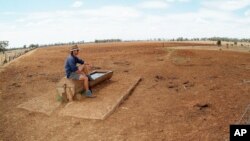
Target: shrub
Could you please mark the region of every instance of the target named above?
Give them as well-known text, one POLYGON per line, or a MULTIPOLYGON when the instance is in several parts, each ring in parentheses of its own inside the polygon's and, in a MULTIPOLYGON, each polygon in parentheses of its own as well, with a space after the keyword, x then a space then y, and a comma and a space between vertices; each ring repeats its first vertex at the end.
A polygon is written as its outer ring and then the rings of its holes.
POLYGON ((216 46, 221 46, 221 40, 218 40, 216 44, 218 45, 216 46))

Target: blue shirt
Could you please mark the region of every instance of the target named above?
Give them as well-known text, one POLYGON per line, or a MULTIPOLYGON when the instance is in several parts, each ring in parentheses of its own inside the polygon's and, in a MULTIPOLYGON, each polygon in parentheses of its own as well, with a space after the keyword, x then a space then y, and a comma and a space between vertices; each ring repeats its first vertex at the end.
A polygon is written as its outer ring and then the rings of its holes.
POLYGON ((66 76, 68 79, 71 73, 76 71, 78 70, 77 63, 82 64, 84 64, 84 61, 75 56, 71 55, 70 54, 65 62, 65 68, 66 76))

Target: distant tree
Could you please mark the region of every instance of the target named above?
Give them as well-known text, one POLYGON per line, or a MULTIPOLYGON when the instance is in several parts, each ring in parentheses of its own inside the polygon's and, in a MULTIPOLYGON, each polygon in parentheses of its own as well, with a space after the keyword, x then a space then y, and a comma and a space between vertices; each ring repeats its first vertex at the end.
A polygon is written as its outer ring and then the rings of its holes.
POLYGON ((120 39, 109 39, 97 40, 96 38, 95 43, 100 43, 113 42, 122 42, 122 40, 120 39))
POLYGON ((31 44, 30 43, 29 48, 36 48, 40 46, 37 44, 31 44))
POLYGON ((207 38, 208 40, 213 41, 218 41, 218 40, 230 42, 241 42, 239 41, 244 42, 250 42, 250 39, 248 38, 249 39, 245 38, 241 39, 235 38, 219 37, 210 37, 212 38, 207 38))
POLYGON ((221 46, 221 40, 218 40, 216 44, 218 45, 216 46, 221 46))
POLYGON ((0 52, 3 52, 4 53, 6 49, 6 48, 9 44, 9 41, 0 41, 0 52))
POLYGON ((26 49, 26 45, 24 45, 23 48, 26 49))
POLYGON ((200 40, 202 41, 206 41, 210 39, 208 38, 202 38, 200 40))
POLYGON ((175 40, 179 41, 183 41, 184 40, 183 37, 180 37, 175 40))

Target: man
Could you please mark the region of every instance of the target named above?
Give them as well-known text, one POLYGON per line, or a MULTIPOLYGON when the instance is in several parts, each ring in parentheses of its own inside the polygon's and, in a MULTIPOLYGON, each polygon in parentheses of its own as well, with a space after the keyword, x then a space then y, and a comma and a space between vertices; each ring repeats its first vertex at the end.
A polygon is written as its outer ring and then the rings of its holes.
POLYGON ((97 96, 92 95, 92 93, 90 89, 89 88, 89 79, 91 79, 90 75, 88 75, 91 65, 85 62, 77 57, 79 53, 79 49, 77 45, 73 45, 70 50, 70 54, 67 59, 65 63, 65 67, 66 75, 67 78, 77 80, 84 81, 84 88, 86 91, 86 97, 90 98, 94 98, 97 96), (82 64, 79 66, 77 66, 77 64, 82 64))

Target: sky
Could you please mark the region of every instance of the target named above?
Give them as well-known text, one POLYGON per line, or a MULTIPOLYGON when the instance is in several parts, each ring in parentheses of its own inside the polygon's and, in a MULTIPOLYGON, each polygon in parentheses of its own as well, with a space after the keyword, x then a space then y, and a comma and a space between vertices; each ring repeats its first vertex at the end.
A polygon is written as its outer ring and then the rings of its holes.
POLYGON ((250 0, 0 0, 0 41, 5 40, 9 41, 9 47, 19 47, 33 43, 38 44, 44 44, 75 41, 93 41, 96 39, 111 39, 134 40, 143 40, 159 38, 170 39, 180 37, 189 38, 212 37, 250 38, 250 0))

